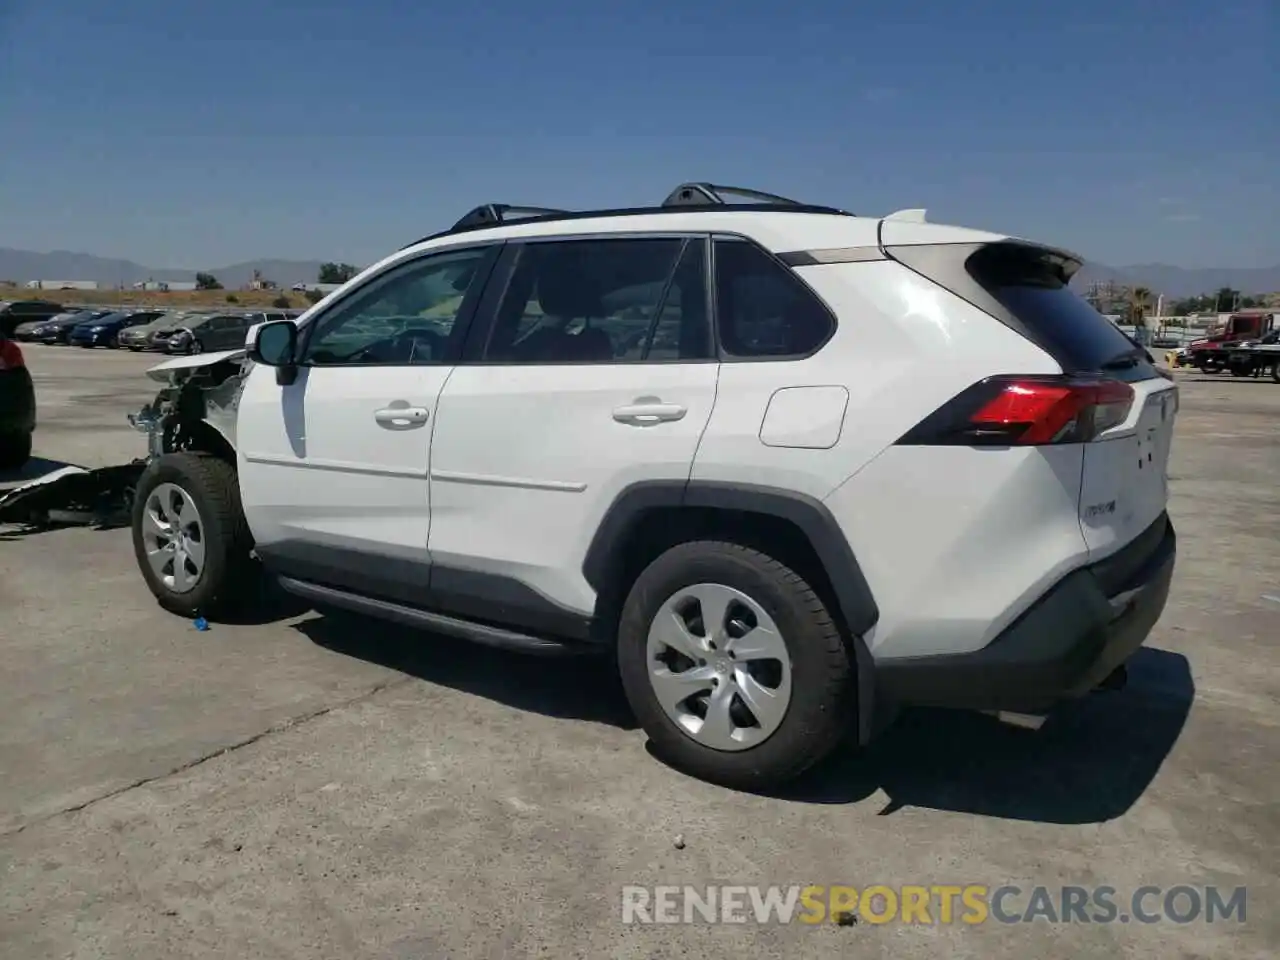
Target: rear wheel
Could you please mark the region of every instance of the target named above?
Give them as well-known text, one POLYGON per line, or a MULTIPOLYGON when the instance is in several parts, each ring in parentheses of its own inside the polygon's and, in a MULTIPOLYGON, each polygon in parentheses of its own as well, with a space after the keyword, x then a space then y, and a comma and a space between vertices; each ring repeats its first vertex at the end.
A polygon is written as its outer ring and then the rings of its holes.
POLYGON ((828 755, 840 742, 855 714, 853 668, 848 649, 824 604, 803 577, 767 554, 729 542, 697 541, 678 545, 657 558, 636 580, 625 603, 618 630, 619 669, 630 704, 658 754, 674 766, 708 781, 738 788, 761 789, 786 783, 828 755))
POLYGON ((230 611, 251 595, 258 567, 251 557, 252 541, 241 507, 236 472, 231 465, 207 453, 173 453, 158 458, 143 474, 136 489, 131 522, 136 559, 149 588, 162 607, 178 615, 216 617, 230 611))
POLYGON ((0 434, 0 468, 9 469, 14 469, 24 466, 31 457, 32 449, 32 434, 28 432, 0 434))
POLYGON ((1274 382, 1280 383, 1280 362, 1278 362, 1271 367, 1271 376, 1274 382))

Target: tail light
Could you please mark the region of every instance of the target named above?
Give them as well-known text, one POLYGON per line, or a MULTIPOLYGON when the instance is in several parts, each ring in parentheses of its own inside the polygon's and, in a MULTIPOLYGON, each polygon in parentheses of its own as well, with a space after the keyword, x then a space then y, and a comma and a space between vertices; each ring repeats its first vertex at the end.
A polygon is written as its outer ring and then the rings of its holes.
POLYGON ((1107 379, 1085 379, 1045 376, 1000 376, 983 380, 958 395, 903 436, 898 442, 907 445, 1028 446, 1087 442, 1127 419, 1134 400, 1134 391, 1124 382, 1107 379))
POLYGON ((20 368, 25 366, 23 354, 17 343, 7 339, 0 339, 0 371, 20 368))

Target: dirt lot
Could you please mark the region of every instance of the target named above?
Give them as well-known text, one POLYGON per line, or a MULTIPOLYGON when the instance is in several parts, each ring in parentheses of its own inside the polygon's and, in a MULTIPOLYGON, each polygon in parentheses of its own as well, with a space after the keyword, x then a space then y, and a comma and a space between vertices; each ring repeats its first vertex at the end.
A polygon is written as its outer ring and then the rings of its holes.
MULTIPOLYGON (((1182 539, 1172 602, 1134 667, 1130 688, 1065 709, 1035 735, 964 714, 910 713, 868 753, 842 757, 780 798, 735 794, 679 776, 649 757, 612 680, 596 665, 540 662, 356 621, 276 609, 261 622, 199 631, 157 608, 136 572, 127 531, 71 529, 0 539, 0 957, 43 957, 428 958, 907 957, 1008 958, 1151 957, 1258 958, 1280 956, 1275 857, 1280 845, 1277 715, 1280 664, 1280 385, 1186 375, 1172 474, 1172 513, 1182 539), (1123 899, 1141 885, 1248 886, 1246 922, 886 926, 622 925, 622 884, 741 884, 1112 885, 1123 899)), ((37 346, 27 351, 40 391, 39 470, 64 460, 91 466, 128 460, 142 449, 122 418, 151 395, 144 356, 37 346)))

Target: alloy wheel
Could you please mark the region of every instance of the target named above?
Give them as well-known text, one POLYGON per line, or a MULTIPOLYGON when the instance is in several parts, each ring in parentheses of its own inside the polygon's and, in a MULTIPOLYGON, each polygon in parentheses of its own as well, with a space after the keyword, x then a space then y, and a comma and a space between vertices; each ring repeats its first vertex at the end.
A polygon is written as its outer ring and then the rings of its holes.
POLYGON ((647 641, 648 674, 652 689, 665 715, 697 743, 714 750, 737 751, 760 745, 779 728, 791 702, 792 686, 790 654, 778 626, 758 602, 742 592, 722 584, 704 583, 683 587, 663 603, 651 623, 647 641))
POLYGON ((205 541, 203 524, 193 500, 185 490, 173 483, 161 483, 148 494, 142 516, 142 537, 148 562, 156 576, 173 593, 186 593, 195 588, 203 573, 205 561, 205 541))

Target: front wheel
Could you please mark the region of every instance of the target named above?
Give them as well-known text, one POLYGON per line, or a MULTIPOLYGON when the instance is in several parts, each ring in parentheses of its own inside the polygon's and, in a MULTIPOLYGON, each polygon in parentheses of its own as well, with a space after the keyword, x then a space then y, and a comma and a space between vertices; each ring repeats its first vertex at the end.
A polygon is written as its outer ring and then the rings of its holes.
POLYGON ((824 603, 800 575, 767 554, 731 542, 697 541, 675 546, 657 558, 637 578, 624 605, 618 631, 618 666, 629 702, 658 754, 673 765, 707 781, 736 788, 767 789, 788 782, 828 755, 840 742, 856 713, 853 663, 848 649, 824 603))
POLYGON ((136 558, 147 585, 161 606, 172 613, 190 617, 200 615, 213 618, 232 610, 248 593, 258 567, 251 557, 252 542, 241 504, 235 467, 209 454, 181 452, 161 456, 144 471, 136 489, 132 515, 132 532, 136 558))
POLYGON ((188 349, 189 354, 194 355, 202 353, 204 349, 203 345, 199 339, 193 341, 188 349))

